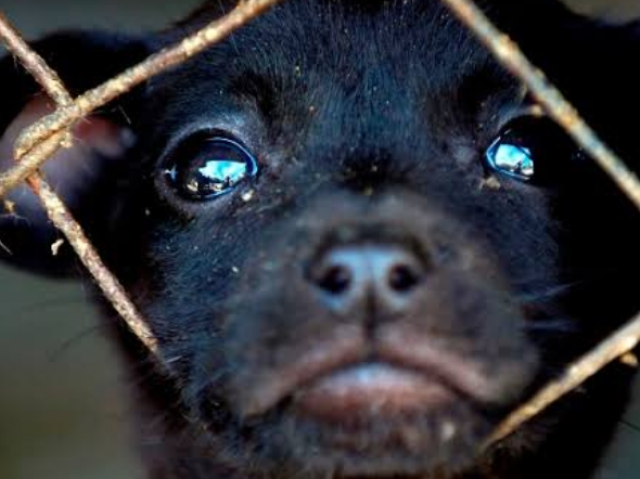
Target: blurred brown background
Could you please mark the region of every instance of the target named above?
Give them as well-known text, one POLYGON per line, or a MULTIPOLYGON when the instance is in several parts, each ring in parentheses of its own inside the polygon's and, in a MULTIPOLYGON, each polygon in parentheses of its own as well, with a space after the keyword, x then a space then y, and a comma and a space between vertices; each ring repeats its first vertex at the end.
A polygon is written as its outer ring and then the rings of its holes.
MULTIPOLYGON (((0 479, 132 479, 141 477, 135 455, 128 446, 126 405, 123 399, 116 357, 101 335, 95 316, 85 298, 85 293, 79 284, 44 281, 0 267, 0 479)), ((0 7, 30 39, 61 27, 102 27, 138 31, 161 26, 189 11, 198 0, 181 1, 155 0, 0 0, 0 7)), ((617 444, 602 472, 600 479, 632 479, 640 476, 640 429, 634 429, 630 424, 640 425, 640 404, 635 404, 621 428, 617 444)), ((567 0, 582 11, 611 18, 629 18, 640 14, 640 0, 567 0)))

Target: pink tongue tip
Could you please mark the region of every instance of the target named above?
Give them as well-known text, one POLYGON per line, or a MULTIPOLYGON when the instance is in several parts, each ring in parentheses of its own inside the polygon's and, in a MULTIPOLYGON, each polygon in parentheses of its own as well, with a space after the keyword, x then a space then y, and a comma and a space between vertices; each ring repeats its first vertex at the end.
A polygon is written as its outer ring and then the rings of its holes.
POLYGON ((438 381, 417 372, 380 363, 368 363, 342 370, 320 379, 301 391, 296 396, 296 403, 303 413, 327 419, 340 420, 358 416, 384 415, 424 411, 435 407, 451 399, 451 392, 438 381))

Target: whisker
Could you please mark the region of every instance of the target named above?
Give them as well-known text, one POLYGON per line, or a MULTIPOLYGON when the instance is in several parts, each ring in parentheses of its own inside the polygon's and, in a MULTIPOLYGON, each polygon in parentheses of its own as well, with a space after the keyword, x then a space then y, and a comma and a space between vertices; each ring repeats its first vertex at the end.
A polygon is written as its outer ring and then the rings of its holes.
POLYGON ((215 371, 215 373, 206 381, 202 384, 197 387, 192 393, 193 397, 196 397, 203 393, 207 389, 216 385, 216 383, 220 381, 225 376, 231 372, 233 368, 231 366, 227 366, 215 371))
POLYGON ((543 299, 554 298, 561 296, 569 292, 575 288, 575 287, 580 285, 580 282, 571 283, 554 286, 545 289, 540 291, 536 291, 526 292, 518 296, 523 302, 537 302, 543 299))
POLYGON ((86 339, 104 327, 103 325, 98 324, 85 329, 84 329, 65 341, 57 348, 47 356, 48 362, 54 363, 62 359, 63 356, 69 352, 71 348, 77 346, 82 340, 86 339))
POLYGON ((624 419, 620 419, 620 423, 626 426, 632 430, 640 433, 640 426, 636 425, 633 423, 629 421, 624 419))
POLYGON ((526 323, 526 331, 533 333, 561 333, 568 334, 577 332, 578 326, 574 321, 567 319, 543 319, 541 320, 530 321, 526 323))
POLYGON ((14 255, 13 254, 13 253, 8 246, 6 246, 0 239, 0 249, 10 256, 14 255))

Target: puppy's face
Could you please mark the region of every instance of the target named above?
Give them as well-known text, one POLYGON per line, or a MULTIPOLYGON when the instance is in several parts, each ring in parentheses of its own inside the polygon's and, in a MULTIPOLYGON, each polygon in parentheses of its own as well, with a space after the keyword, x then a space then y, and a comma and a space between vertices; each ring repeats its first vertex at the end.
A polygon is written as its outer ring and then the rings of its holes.
MULTIPOLYGON (((348 6, 333 2, 293 1, 267 14, 228 41, 147 85, 136 147, 118 182, 118 208, 110 213, 116 227, 97 241, 145 314, 159 339, 173 394, 153 386, 154 398, 179 430, 230 467, 269 477, 450 477, 490 461, 478 458, 480 443, 510 410, 623 319, 635 307, 622 280, 634 261, 628 254, 637 235, 630 210, 578 149, 551 121, 541 116, 527 93, 435 2, 394 3, 384 6, 348 6)), ((554 416, 523 430, 506 447, 514 456, 545 443, 545 424, 557 424, 554 416)))
POLYGON ((146 182, 135 187, 139 213, 143 250, 131 284, 163 345, 163 357, 180 380, 180 396, 197 422, 257 471, 306 471, 313 477, 336 473, 344 476, 415 475, 441 470, 451 474, 472 465, 480 443, 509 410, 592 341, 592 334, 565 302, 578 289, 593 291, 596 278, 606 272, 592 255, 600 240, 590 231, 593 248, 568 247, 584 221, 581 211, 593 201, 580 181, 597 173, 558 128, 537 113, 525 91, 435 3, 363 11, 313 2, 294 2, 264 17, 224 45, 150 84, 149 133, 141 138, 146 182), (586 335, 567 334, 583 328, 586 335))

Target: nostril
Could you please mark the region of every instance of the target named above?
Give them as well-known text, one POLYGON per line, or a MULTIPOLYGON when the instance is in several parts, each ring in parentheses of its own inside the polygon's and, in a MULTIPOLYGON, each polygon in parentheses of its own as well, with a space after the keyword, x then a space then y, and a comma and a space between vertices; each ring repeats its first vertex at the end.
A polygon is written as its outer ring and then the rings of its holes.
POLYGON ((372 301, 382 307, 400 308, 409 307, 414 298, 414 292, 419 289, 428 271, 427 265, 413 250, 402 244, 366 244, 356 244, 338 245, 325 252, 310 265, 307 278, 315 291, 321 293, 321 301, 330 308, 350 311, 354 308, 363 308, 372 301))
POLYGON ((346 292, 350 287, 352 280, 352 276, 351 272, 347 267, 340 265, 335 265, 328 268, 320 277, 317 282, 318 286, 325 291, 334 295, 340 295, 346 292))
POLYGON ((408 264, 395 264, 390 270, 388 276, 388 286, 394 291, 398 293, 407 293, 414 289, 421 281, 421 276, 420 271, 408 264))

